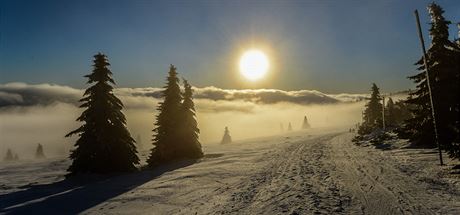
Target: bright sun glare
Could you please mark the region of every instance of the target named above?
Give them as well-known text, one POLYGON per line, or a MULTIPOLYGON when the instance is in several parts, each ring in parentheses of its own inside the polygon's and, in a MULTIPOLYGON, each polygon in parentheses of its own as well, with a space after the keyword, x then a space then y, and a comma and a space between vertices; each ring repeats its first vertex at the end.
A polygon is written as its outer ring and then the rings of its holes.
POLYGON ((243 75, 243 76, 252 81, 254 81, 260 79, 264 77, 268 70, 269 64, 268 59, 264 53, 258 50, 249 50, 244 53, 241 58, 239 63, 240 71, 243 75))

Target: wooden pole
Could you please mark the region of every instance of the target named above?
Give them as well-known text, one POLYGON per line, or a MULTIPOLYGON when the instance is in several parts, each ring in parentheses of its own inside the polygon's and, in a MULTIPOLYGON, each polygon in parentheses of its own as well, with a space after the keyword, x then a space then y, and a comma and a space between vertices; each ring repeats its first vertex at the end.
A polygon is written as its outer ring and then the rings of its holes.
POLYGON ((385 130, 385 98, 386 97, 382 96, 382 126, 384 132, 385 130))
POLYGON ((421 44, 423 55, 423 60, 425 68, 426 80, 429 93, 431 110, 432 116, 432 120, 434 128, 435 139, 438 149, 439 155, 440 165, 444 165, 442 155, 442 153, 439 141, 438 134, 437 125, 435 115, 435 107, 434 107, 432 91, 431 86, 429 75, 429 71, 426 54, 426 51, 423 37, 420 23, 418 11, 416 9, 414 12, 416 20, 418 31, 418 33, 421 44))

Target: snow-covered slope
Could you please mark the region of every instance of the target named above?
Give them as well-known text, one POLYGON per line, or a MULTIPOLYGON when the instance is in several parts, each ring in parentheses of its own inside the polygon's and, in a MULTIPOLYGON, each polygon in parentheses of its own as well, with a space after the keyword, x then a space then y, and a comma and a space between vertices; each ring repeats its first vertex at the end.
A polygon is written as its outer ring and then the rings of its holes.
POLYGON ((429 151, 404 149, 385 151, 356 146, 351 142, 352 134, 333 132, 308 130, 303 133, 290 133, 285 135, 241 141, 226 145, 209 144, 204 146, 206 157, 196 162, 184 162, 173 164, 154 170, 109 177, 90 176, 71 180, 62 180, 68 163, 67 159, 52 159, 36 163, 32 162, 1 164, 0 169, 0 213, 59 214, 83 213, 88 214, 357 214, 430 214, 434 213, 449 214, 460 214, 460 192, 458 180, 448 179, 440 174, 443 170, 435 165, 435 155, 429 151))

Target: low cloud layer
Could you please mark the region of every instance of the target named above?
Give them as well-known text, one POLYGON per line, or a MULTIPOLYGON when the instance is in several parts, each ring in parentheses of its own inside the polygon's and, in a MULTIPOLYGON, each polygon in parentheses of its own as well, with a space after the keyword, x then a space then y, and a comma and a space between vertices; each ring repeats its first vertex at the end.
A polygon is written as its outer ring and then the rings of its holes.
MULTIPOLYGON (((233 101, 249 102, 255 104, 266 104, 289 103, 301 105, 324 104, 334 104, 342 102, 358 101, 363 99, 368 95, 362 94, 327 94, 313 90, 286 91, 274 89, 237 90, 231 89, 222 89, 215 87, 206 87, 202 88, 194 88, 194 96, 196 100, 209 100, 210 106, 204 106, 201 101, 203 110, 210 111, 241 111, 246 112, 251 109, 249 105, 243 106, 237 106, 226 103, 233 101)), ((49 105, 55 103, 60 103, 77 104, 83 93, 83 90, 60 85, 48 84, 40 84, 34 85, 22 83, 10 83, 6 84, 0 84, 0 108, 5 107, 42 105, 49 105)), ((161 98, 161 88, 118 88, 114 91, 122 100, 128 108, 155 108, 150 106, 155 103, 153 100, 161 98), (154 98, 150 102, 146 98, 154 98)))
POLYGON ((20 106, 43 105, 47 105, 51 104, 55 102, 70 103, 76 104, 81 96, 83 91, 69 87, 65 86, 49 84, 40 84, 34 85, 22 83, 8 83, 6 84, 0 84, 0 107, 11 106, 20 106))
MULTIPOLYGON (((363 102, 316 105, 300 105, 289 103, 283 103, 259 105, 251 102, 237 101, 216 101, 200 99, 197 102, 197 119, 200 132, 200 141, 204 144, 218 143, 222 137, 225 126, 229 127, 232 138, 236 141, 249 138, 279 134, 283 134, 290 122, 295 130, 300 130, 303 120, 306 115, 313 129, 330 128, 344 130, 357 123, 360 119, 363 102)), ((17 106, 0 109, 0 162, 7 149, 11 149, 23 159, 32 159, 38 143, 43 144, 47 157, 67 156, 76 140, 76 136, 69 138, 63 137, 81 124, 74 120, 80 115, 82 110, 71 104, 56 102, 49 105, 27 106, 17 106)), ((127 126, 132 136, 141 143, 138 146, 141 151, 151 149, 152 130, 154 126, 156 111, 157 100, 149 98, 150 105, 144 105, 149 102, 135 101, 149 108, 127 107, 123 111, 127 118, 127 126)))
MULTIPOLYGON (((303 117, 307 116, 313 129, 330 128, 346 129, 359 122, 366 94, 326 94, 318 91, 310 90, 287 91, 271 89, 243 90, 225 89, 214 87, 195 88, 194 100, 196 105, 198 125, 200 130, 200 141, 204 144, 217 143, 222 137, 225 125, 229 127, 233 139, 237 141, 248 138, 278 134, 283 134, 281 127, 286 128, 290 122, 295 129, 300 129, 303 117)), ((67 156, 77 137, 64 138, 65 134, 78 127, 80 123, 75 121, 82 111, 78 106, 84 91, 66 86, 50 84, 40 84, 34 85, 22 83, 0 84, 0 160, 9 147, 23 159, 32 158, 37 144, 41 143, 45 149, 45 153, 50 156, 67 156)), ((157 112, 156 108, 161 99, 161 88, 117 88, 114 93, 121 99, 125 106, 124 112, 127 118, 127 125, 132 136, 142 142, 139 147, 144 150, 151 148, 152 130, 157 112)))

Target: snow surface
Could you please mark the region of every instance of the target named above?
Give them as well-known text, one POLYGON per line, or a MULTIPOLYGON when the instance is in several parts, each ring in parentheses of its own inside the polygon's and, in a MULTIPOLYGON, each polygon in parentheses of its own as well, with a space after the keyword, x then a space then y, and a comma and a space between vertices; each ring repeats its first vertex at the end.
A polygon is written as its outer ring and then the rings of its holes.
MULTIPOLYGON (((425 149, 405 149, 402 142, 393 143, 397 146, 390 150, 383 150, 355 145, 351 141, 354 134, 350 133, 327 131, 318 131, 312 130, 288 133, 284 135, 240 141, 225 145, 207 144, 203 145, 206 156, 197 162, 186 161, 173 164, 156 169, 108 177, 94 175, 64 180, 65 170, 70 162, 64 158, 8 163, 0 163, 0 214, 204 214, 460 214, 460 185, 458 176, 449 174, 449 166, 441 167, 437 165, 436 151, 425 149)), ((144 160, 148 152, 142 152, 144 160)))

